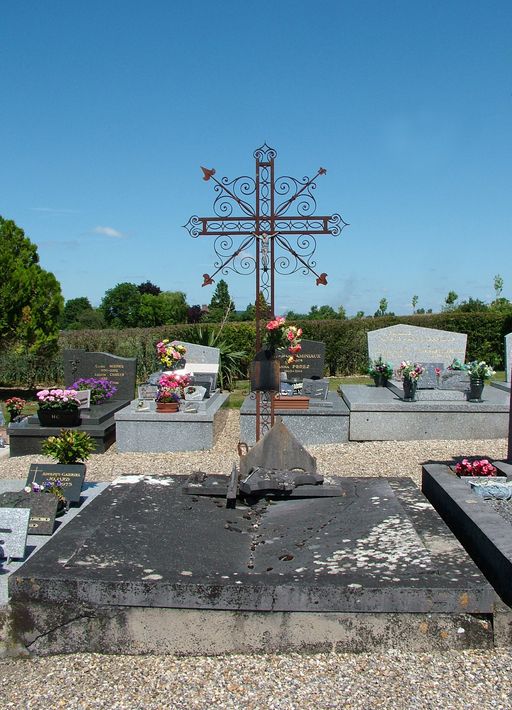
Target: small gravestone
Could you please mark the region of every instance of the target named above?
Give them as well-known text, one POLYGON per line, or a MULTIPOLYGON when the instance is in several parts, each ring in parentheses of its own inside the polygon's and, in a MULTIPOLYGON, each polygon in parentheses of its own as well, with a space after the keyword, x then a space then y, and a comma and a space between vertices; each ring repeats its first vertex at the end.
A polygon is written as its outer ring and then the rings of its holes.
POLYGON ((425 369, 418 381, 418 389, 433 389, 438 387, 440 383, 440 376, 443 369, 443 363, 421 363, 425 369), (437 368, 439 375, 435 373, 437 368))
POLYGON ((148 383, 144 383, 138 387, 138 400, 155 400, 158 393, 158 386, 148 383))
POLYGON ((80 349, 63 350, 64 368, 64 375, 66 386, 70 385, 80 378, 106 378, 114 384, 117 389, 113 396, 112 400, 122 400, 131 401, 134 397, 136 377, 136 358, 125 358, 101 352, 91 352, 80 349))
MULTIPOLYGON (((183 358, 180 362, 181 367, 176 367, 174 371, 178 373, 190 374, 194 376, 194 384, 207 387, 209 394, 217 389, 217 380, 220 364, 220 349, 213 347, 200 345, 183 341, 173 341, 173 342, 186 348, 186 352, 183 358)), ((157 384, 163 371, 158 371, 150 375, 149 380, 150 384, 157 384)))
POLYGON ((296 356, 296 360, 291 364, 283 364, 280 369, 286 373, 289 382, 297 381, 301 381, 305 378, 321 379, 324 375, 325 361, 325 343, 318 341, 306 340, 302 340, 301 345, 302 349, 296 356))
POLYGON ((30 514, 29 508, 0 508, 0 558, 9 558, 22 559, 25 554, 26 543, 30 514))
POLYGON ((60 481, 64 497, 71 503, 79 503, 83 482, 85 477, 86 469, 85 464, 31 464, 26 484, 28 486, 34 482, 42 486, 46 480, 53 482, 60 481))
POLYGON ((446 368, 456 357, 464 362, 466 350, 467 334, 400 324, 368 332, 367 336, 369 360, 373 361, 382 356, 383 360, 390 362, 395 369, 399 366, 400 362, 404 360, 423 364, 428 363, 441 363, 446 368))
POLYGON ((311 398, 316 399, 326 400, 328 395, 329 387, 329 381, 324 379, 320 380, 314 380, 305 378, 303 381, 302 392, 302 396, 307 396, 311 398))
POLYGON ((57 497, 49 493, 28 493, 23 491, 0 493, 0 508, 28 508, 30 511, 30 516, 28 530, 28 534, 45 535, 50 535, 53 533, 58 503, 57 497))

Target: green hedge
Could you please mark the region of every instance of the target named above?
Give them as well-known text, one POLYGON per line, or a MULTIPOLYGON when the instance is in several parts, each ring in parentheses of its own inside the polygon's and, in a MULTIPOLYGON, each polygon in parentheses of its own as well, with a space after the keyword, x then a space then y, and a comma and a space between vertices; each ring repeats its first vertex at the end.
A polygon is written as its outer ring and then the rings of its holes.
MULTIPOLYGON (((329 375, 348 375, 366 372, 368 361, 366 333, 369 331, 401 323, 464 333, 468 334, 467 359, 484 359, 496 369, 504 369, 504 336, 512 330, 512 315, 495 312, 480 312, 476 313, 449 313, 395 317, 368 318, 344 320, 306 321, 297 324, 303 328, 305 338, 326 342, 326 368, 329 375)), ((102 351, 125 357, 137 356, 137 377, 139 382, 146 381, 147 375, 159 368, 155 354, 155 344, 162 338, 176 339, 193 342, 197 333, 197 325, 174 325, 148 329, 62 331, 59 341, 60 350, 67 348, 83 348, 89 351, 102 351)), ((30 386, 55 384, 63 381, 62 355, 44 359, 17 354, 12 351, 2 351, 0 355, 0 386, 30 386)), ((236 349, 245 351, 247 356, 243 365, 246 371, 254 353, 255 328, 253 323, 226 323, 222 332, 222 338, 230 342, 236 349)), ((211 324, 201 327, 216 331, 220 326, 211 324)))

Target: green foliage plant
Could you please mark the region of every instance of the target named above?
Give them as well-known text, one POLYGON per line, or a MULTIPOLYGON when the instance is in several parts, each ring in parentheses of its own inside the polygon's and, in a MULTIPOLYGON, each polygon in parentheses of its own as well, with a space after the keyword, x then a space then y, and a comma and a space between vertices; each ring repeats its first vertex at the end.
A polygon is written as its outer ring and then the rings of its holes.
POLYGON ((86 432, 77 429, 71 430, 62 429, 59 436, 50 436, 42 443, 41 448, 43 454, 50 457, 60 464, 73 464, 85 462, 95 450, 96 446, 91 436, 86 432))

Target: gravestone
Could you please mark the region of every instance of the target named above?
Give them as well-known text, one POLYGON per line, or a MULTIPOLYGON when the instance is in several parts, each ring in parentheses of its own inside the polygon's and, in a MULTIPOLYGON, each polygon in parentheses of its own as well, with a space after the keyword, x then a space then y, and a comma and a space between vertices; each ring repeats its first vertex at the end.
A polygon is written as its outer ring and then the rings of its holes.
POLYGON ((305 378, 310 379, 319 379, 323 378, 325 365, 325 342, 306 340, 302 339, 301 344, 302 350, 297 354, 296 359, 291 365, 283 364, 280 369, 286 373, 288 382, 301 381, 305 378))
POLYGON ((138 387, 138 400, 149 400, 153 401, 156 397, 158 392, 158 387, 159 386, 147 383, 144 383, 138 387))
POLYGON ((9 558, 22 559, 25 554, 26 541, 30 514, 29 508, 0 508, 0 558, 9 558))
POLYGON ((367 333, 369 361, 375 360, 380 356, 391 363, 395 370, 403 360, 420 363, 441 363, 446 369, 455 358, 465 361, 467 334, 422 327, 400 324, 372 331, 367 333))
POLYGON ((512 333, 510 333, 505 336, 505 370, 506 382, 511 383, 512 354, 512 333))
POLYGON ((80 499, 83 482, 85 477, 86 469, 85 464, 31 464, 29 470, 26 485, 31 485, 33 481, 41 486, 46 480, 54 482, 60 480, 65 498, 71 503, 79 503, 80 499))
MULTIPOLYGON (((184 365, 182 368, 176 368, 174 371, 178 373, 194 374, 194 384, 206 387, 208 391, 208 395, 216 390, 217 386, 217 380, 220 363, 220 349, 218 348, 180 341, 172 341, 177 344, 182 345, 187 349, 183 359, 184 365)), ((161 371, 150 374, 149 383, 153 384, 157 384, 161 375, 161 371)))
POLYGON ((325 379, 319 380, 314 380, 305 378, 303 381, 302 392, 300 393, 304 396, 307 396, 311 398, 316 399, 326 400, 328 395, 329 387, 329 381, 325 379))
POLYGON ((71 349, 63 351, 64 367, 64 375, 66 386, 70 385, 80 378, 105 378, 112 382, 117 389, 111 400, 123 400, 130 401, 134 398, 136 377, 136 358, 125 358, 101 352, 91 352, 80 349, 71 349))
POLYGON ((47 493, 27 493, 23 491, 0 493, 0 508, 28 508, 30 511, 30 516, 28 528, 28 533, 38 535, 51 535, 54 529, 56 513, 57 513, 58 500, 54 495, 47 493))

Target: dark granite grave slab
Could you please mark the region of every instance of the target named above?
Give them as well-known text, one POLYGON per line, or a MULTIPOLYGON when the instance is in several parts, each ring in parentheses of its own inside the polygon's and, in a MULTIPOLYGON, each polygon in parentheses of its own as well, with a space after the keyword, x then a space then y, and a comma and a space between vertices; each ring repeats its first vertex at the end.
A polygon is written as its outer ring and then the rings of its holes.
MULTIPOLYGON (((90 410, 82 410, 80 430, 89 433, 93 439, 96 446, 96 453, 103 453, 116 441, 116 432, 114 414, 127 406, 129 402, 118 400, 113 400, 103 404, 91 406, 90 410)), ((37 416, 29 416, 20 423, 10 424, 8 428, 10 451, 10 457, 41 453, 41 443, 50 436, 54 436, 60 434, 60 427, 44 427, 40 425, 37 416)))
POLYGON ((85 605, 101 614, 108 607, 126 606, 189 609, 321 612, 493 613, 494 592, 410 479, 346 478, 335 481, 345 491, 343 497, 288 501, 227 510, 220 500, 184 495, 181 478, 144 480, 134 476, 108 488, 10 578, 9 587, 13 604, 85 605))
MULTIPOLYGON (((508 606, 512 604, 512 525, 495 511, 492 507, 473 492, 467 482, 454 475, 446 464, 429 464, 422 467, 422 490, 428 499, 436 509, 508 606)), ((512 480, 510 465, 497 463, 497 467, 507 475, 508 480, 512 480)))

